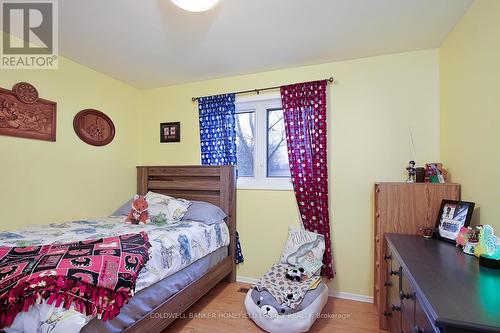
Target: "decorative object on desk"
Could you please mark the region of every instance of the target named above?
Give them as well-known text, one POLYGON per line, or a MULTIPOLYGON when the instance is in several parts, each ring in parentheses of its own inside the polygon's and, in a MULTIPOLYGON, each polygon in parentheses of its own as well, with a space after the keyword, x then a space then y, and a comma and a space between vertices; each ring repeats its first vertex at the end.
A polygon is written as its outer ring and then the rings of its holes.
POLYGON ((160 126, 160 143, 180 142, 180 122, 169 122, 167 123, 161 123, 160 126))
POLYGON ((479 229, 475 228, 477 229, 474 230, 469 234, 467 242, 463 248, 463 252, 470 255, 475 255, 475 250, 478 244, 479 240, 479 229))
POLYGON ((474 254, 479 257, 479 261, 480 265, 489 268, 500 269, 500 238, 494 235, 494 229, 489 225, 484 225, 480 228, 479 237, 479 244, 476 246, 474 254))
POLYGON ((415 183, 416 181, 416 174, 415 161, 411 160, 410 162, 409 160, 409 165, 406 169, 408 173, 407 183, 415 183))
POLYGON ((436 227, 435 237, 442 240, 455 243, 457 237, 462 227, 468 227, 474 210, 475 203, 470 202, 447 200, 443 200, 439 212, 436 227))
POLYGON ((432 239, 433 237, 433 235, 436 229, 434 227, 420 226, 417 231, 426 239, 432 239))
POLYGON ((473 231, 474 230, 470 227, 461 227, 458 235, 456 238, 456 245, 457 247, 461 246, 463 247, 467 244, 469 237, 469 236, 473 231))
POLYGON ((459 234, 456 239, 456 245, 457 247, 461 246, 463 250, 463 252, 470 255, 474 255, 475 249, 478 243, 478 231, 476 232, 473 228, 469 227, 462 227, 460 230, 459 234))
POLYGON ((446 169, 444 169, 442 163, 430 163, 425 165, 425 182, 432 183, 446 183, 448 180, 448 173, 446 169))
POLYGON ((11 90, 0 88, 0 135, 3 135, 33 139, 51 141, 56 141, 56 103, 48 100, 40 99, 37 89, 31 84, 24 82, 16 83, 11 90))
POLYGON ((113 141, 115 134, 115 128, 113 122, 107 115, 100 111, 93 109, 86 109, 81 111, 74 117, 73 124, 74 131, 81 140, 90 145, 97 146, 105 146, 113 141))

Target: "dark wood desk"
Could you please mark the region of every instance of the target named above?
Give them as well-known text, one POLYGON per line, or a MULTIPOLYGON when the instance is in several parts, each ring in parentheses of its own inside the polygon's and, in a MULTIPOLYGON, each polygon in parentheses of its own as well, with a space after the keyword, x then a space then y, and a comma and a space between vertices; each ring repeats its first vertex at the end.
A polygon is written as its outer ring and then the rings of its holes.
POLYGON ((400 333, 439 332, 443 333, 458 332, 500 332, 500 270, 496 270, 480 267, 477 258, 465 254, 458 248, 452 244, 436 240, 427 240, 419 236, 396 234, 386 234, 388 252, 386 258, 388 266, 387 279, 388 310, 385 314, 389 319, 389 327, 391 332, 400 333))

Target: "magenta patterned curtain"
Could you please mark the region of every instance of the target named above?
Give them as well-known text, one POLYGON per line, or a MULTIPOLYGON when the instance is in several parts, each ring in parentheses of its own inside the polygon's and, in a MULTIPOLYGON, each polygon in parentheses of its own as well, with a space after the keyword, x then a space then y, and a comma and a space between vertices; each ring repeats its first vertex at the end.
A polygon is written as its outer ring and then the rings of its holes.
POLYGON ((333 278, 335 274, 331 248, 330 228, 329 219, 327 153, 327 113, 326 98, 327 80, 281 86, 281 95, 284 112, 286 136, 292 182, 303 225, 307 230, 324 235, 325 241, 325 253, 323 259, 322 275, 333 278))

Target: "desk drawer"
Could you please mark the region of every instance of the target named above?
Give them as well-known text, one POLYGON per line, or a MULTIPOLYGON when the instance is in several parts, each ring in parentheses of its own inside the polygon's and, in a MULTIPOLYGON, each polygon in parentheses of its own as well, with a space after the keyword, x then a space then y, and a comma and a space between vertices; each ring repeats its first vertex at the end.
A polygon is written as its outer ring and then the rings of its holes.
POLYGON ((415 288, 407 278, 405 270, 403 268, 401 278, 401 290, 400 295, 402 306, 401 314, 402 322, 402 333, 439 333, 440 331, 434 326, 432 322, 427 316, 417 295, 416 296, 415 288))
POLYGON ((417 333, 440 333, 439 329, 433 325, 432 321, 428 318, 417 296, 415 299, 415 321, 414 332, 417 333))
POLYGON ((399 296, 401 281, 400 283, 401 267, 396 257, 392 255, 390 247, 388 250, 385 260, 387 268, 385 281, 384 285, 386 289, 386 301, 384 315, 387 319, 388 329, 391 333, 401 333, 401 302, 399 296))
POLYGON ((399 295, 402 304, 401 309, 402 324, 401 331, 404 333, 414 333, 415 321, 415 288, 411 284, 406 276, 406 272, 403 268, 401 278, 401 287, 398 297, 399 295))

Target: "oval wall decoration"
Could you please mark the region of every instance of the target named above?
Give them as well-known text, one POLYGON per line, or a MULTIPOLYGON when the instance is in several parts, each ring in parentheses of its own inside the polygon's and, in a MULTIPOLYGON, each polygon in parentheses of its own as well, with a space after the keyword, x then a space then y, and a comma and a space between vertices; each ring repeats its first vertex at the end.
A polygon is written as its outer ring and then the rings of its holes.
POLYGON ((92 109, 87 109, 79 112, 74 119, 73 126, 76 133, 80 139, 88 144, 95 146, 103 146, 109 144, 113 139, 115 135, 115 128, 113 122, 107 115, 100 111, 92 109))

